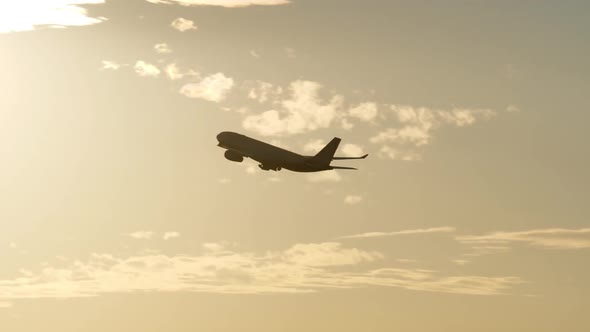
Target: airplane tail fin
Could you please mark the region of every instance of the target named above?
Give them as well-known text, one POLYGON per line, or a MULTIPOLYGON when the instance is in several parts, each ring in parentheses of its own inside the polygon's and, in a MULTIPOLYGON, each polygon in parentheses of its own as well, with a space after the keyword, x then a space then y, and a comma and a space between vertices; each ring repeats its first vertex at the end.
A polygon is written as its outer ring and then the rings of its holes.
POLYGON ((341 141, 341 139, 337 137, 334 137, 325 147, 312 158, 314 162, 324 165, 329 165, 332 160, 335 153, 341 141))

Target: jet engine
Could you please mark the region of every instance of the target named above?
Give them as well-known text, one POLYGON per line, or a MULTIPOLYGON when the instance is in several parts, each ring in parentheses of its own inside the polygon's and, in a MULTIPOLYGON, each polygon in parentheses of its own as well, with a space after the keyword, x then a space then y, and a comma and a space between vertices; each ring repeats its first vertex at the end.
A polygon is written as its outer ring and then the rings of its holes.
POLYGON ((224 154, 225 158, 231 161, 236 162, 242 162, 244 159, 244 157, 240 154, 234 151, 230 150, 226 150, 224 154))

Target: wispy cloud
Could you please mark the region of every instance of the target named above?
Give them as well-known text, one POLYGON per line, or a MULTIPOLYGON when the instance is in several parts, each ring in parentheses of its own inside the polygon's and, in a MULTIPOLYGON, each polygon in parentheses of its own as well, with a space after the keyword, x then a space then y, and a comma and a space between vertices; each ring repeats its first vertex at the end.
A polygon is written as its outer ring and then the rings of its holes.
POLYGON ((152 238, 154 234, 154 232, 150 231, 138 231, 128 234, 131 237, 135 239, 137 239, 148 240, 152 238))
POLYGON ((290 47, 286 47, 285 46, 284 51, 287 57, 293 59, 297 57, 297 53, 296 50, 290 47))
POLYGON ((325 171, 308 174, 308 181, 316 183, 321 182, 339 182, 342 180, 342 176, 338 172, 333 170, 328 170, 330 171, 325 171))
POLYGON ((509 112, 513 113, 517 113, 521 111, 517 106, 513 105, 509 105, 508 107, 507 105, 506 111, 509 112))
POLYGON ((117 70, 121 68, 122 66, 122 65, 114 61, 103 60, 101 63, 102 63, 101 69, 104 70, 117 70))
POLYGON ((450 233, 455 231, 455 227, 435 227, 437 228, 415 229, 398 231, 390 232, 370 232, 352 235, 343 236, 338 239, 370 238, 395 236, 404 235, 420 234, 435 233, 450 233))
MULTIPOLYGON (((325 94, 322 84, 312 81, 298 80, 290 83, 287 89, 265 82, 260 82, 248 91, 248 97, 268 106, 267 110, 260 112, 250 112, 243 119, 241 127, 262 136, 290 136, 338 126, 346 130, 354 128, 356 124, 369 122, 384 128, 369 137, 369 142, 378 145, 378 156, 385 159, 409 161, 417 161, 422 159, 422 151, 425 146, 431 144, 437 130, 444 127, 468 127, 479 121, 486 120, 496 115, 496 111, 488 109, 454 108, 447 110, 434 108, 397 105, 391 105, 381 110, 376 102, 368 101, 348 106, 343 95, 335 93, 325 94)), ((305 148, 308 151, 315 151, 323 143, 322 139, 308 142, 305 148)), ((361 146, 349 145, 342 148, 342 152, 355 150, 347 155, 358 155, 361 146)))
POLYGON ((134 67, 135 72, 140 76, 145 77, 155 77, 159 76, 160 72, 161 72, 159 68, 154 65, 140 60, 141 61, 137 61, 134 67))
POLYGON ((177 80, 181 79, 185 77, 190 77, 197 78, 198 80, 199 74, 199 73, 191 69, 187 70, 181 70, 177 64, 175 63, 170 63, 165 66, 164 71, 167 77, 171 80, 177 80))
POLYGON ((432 138, 435 131, 445 125, 452 125, 458 127, 463 127, 472 125, 477 121, 481 119, 488 119, 497 113, 489 109, 479 109, 457 108, 449 110, 432 109, 425 107, 420 107, 392 105, 391 109, 396 121, 395 125, 381 131, 370 139, 371 143, 381 144, 380 156, 384 158, 411 161, 420 159, 419 149, 424 146, 431 143, 432 138))
POLYGON ((268 6, 277 5, 283 5, 291 2, 288 0, 145 0, 151 3, 162 4, 177 4, 185 6, 218 6, 230 8, 243 7, 258 5, 264 5, 268 6))
POLYGON ((359 204, 362 200, 362 196, 356 195, 347 195, 344 199, 344 201, 346 204, 353 205, 359 204))
POLYGON ((157 53, 162 54, 168 54, 172 53, 172 50, 167 43, 159 43, 154 46, 154 49, 157 53))
POLYGON ((343 100, 342 96, 336 95, 326 102, 322 100, 319 95, 322 85, 316 82, 310 81, 299 80, 291 83, 289 89, 290 96, 286 99, 280 101, 280 111, 276 110, 269 110, 259 114, 249 115, 243 120, 243 127, 248 130, 252 131, 264 136, 277 136, 302 133, 323 128, 328 128, 337 116, 342 104, 343 100))
POLYGON ((0 3, 0 33, 4 33, 33 30, 40 27, 61 28, 71 26, 80 26, 96 24, 106 20, 106 18, 100 17, 90 17, 86 9, 82 7, 83 5, 94 4, 103 4, 106 0, 2 0, 0 3))
POLYGON ((168 231, 170 232, 165 232, 162 237, 165 240, 169 240, 171 239, 180 237, 180 233, 175 231, 168 231))
POLYGON ((378 116, 378 111, 376 103, 372 102, 366 102, 354 107, 349 110, 349 115, 359 119, 366 122, 372 121, 378 116))
POLYGON ((281 95, 283 91, 282 87, 278 86, 274 86, 270 83, 262 81, 255 81, 253 87, 249 90, 248 94, 248 98, 258 101, 260 103, 265 103, 271 100, 275 100, 279 96, 281 95))
POLYGON ((257 168, 255 166, 249 165, 246 168, 246 173, 250 174, 251 175, 255 174, 257 172, 257 168))
POLYGON ((6 300, 32 298, 70 298, 96 296, 103 294, 139 292, 198 292, 236 294, 282 293, 304 293, 315 292, 325 289, 347 289, 365 287, 390 287, 421 291, 477 295, 492 295, 503 294, 522 281, 519 277, 443 276, 432 270, 385 267, 379 268, 366 268, 383 262, 383 253, 343 247, 340 243, 328 242, 324 243, 297 244, 283 251, 259 253, 230 251, 225 245, 208 244, 205 252, 199 255, 181 255, 145 254, 127 257, 119 257, 108 254, 94 254, 85 261, 78 260, 66 265, 60 261, 60 267, 45 265, 38 271, 22 270, 18 277, 0 280, 0 299, 6 300))
POLYGON ((225 241, 221 241, 217 242, 208 242, 201 244, 202 248, 208 251, 213 252, 230 252, 232 251, 228 250, 236 244, 225 241))
POLYGON ((326 144, 326 141, 325 141, 321 139, 315 139, 308 141, 303 147, 303 149, 306 153, 315 154, 321 150, 326 144))
POLYGON ((171 22, 170 26, 175 29, 181 32, 183 32, 191 30, 197 30, 197 26, 195 25, 194 21, 188 19, 182 18, 176 18, 175 20, 171 22))
POLYGON ((471 262, 469 260, 461 259, 456 259, 452 261, 454 263, 458 265, 465 265, 471 262))
POLYGON ((252 57, 256 58, 260 58, 261 56, 258 52, 254 50, 250 50, 249 53, 252 57))
POLYGON ((197 98, 215 102, 219 102, 225 99, 226 96, 233 87, 234 85, 234 80, 230 77, 225 76, 223 73, 218 73, 205 77, 200 81, 196 83, 190 83, 186 84, 181 88, 180 93, 190 98, 197 98))
POLYGON ((361 156, 363 153, 363 148, 359 145, 351 143, 346 143, 344 144, 343 144, 340 150, 343 156, 348 157, 354 157, 361 156))
POLYGON ((470 249, 471 249, 471 251, 463 254, 463 256, 468 257, 478 257, 486 255, 509 252, 512 249, 508 246, 494 245, 484 245, 478 244, 480 245, 472 245, 470 249))
POLYGON ((397 262, 402 263, 416 263, 417 261, 413 259, 409 259, 399 258, 401 259, 396 259, 397 262))
POLYGON ((381 147, 379 151, 379 156, 383 158, 394 160, 411 161, 418 161, 422 159, 422 157, 420 153, 416 151, 397 148, 392 147, 387 145, 381 147))
POLYGON ((552 249, 577 249, 590 248, 590 228, 573 229, 553 228, 548 229, 539 229, 511 232, 495 232, 484 235, 478 235, 457 236, 456 239, 460 242, 467 244, 492 245, 516 243, 525 243, 531 245, 552 249))

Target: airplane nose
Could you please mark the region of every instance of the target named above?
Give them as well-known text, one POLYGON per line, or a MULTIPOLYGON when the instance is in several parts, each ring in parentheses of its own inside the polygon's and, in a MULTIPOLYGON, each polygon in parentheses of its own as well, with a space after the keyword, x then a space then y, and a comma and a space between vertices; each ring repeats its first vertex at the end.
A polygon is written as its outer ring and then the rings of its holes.
POLYGON ((216 137, 219 142, 221 142, 224 138, 225 136, 226 138, 227 134, 226 132, 223 132, 219 133, 216 137))

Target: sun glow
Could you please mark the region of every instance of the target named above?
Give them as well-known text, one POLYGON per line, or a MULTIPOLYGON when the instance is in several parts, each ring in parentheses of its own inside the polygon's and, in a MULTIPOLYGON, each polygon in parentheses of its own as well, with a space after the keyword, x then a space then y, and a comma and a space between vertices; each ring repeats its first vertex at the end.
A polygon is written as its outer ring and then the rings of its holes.
POLYGON ((104 0, 11 0, 0 2, 0 33, 34 30, 36 27, 43 26, 62 28, 68 26, 79 26, 95 24, 106 19, 89 17, 86 9, 79 6, 89 4, 103 4, 104 0))

